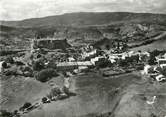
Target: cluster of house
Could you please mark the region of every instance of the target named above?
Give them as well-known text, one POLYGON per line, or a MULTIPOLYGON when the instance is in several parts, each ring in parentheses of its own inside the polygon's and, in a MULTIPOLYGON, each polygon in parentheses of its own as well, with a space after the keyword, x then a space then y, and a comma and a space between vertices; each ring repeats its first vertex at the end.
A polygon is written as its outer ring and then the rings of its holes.
MULTIPOLYGON (((72 56, 68 57, 66 61, 60 61, 56 62, 56 67, 58 71, 71 71, 76 70, 80 71, 88 69, 90 67, 98 66, 96 65, 99 63, 104 63, 106 60, 110 62, 111 63, 115 63, 119 60, 125 60, 128 58, 135 56, 140 60, 138 61, 143 61, 144 56, 145 57, 149 58, 150 57, 150 53, 146 52, 140 52, 128 51, 120 53, 113 53, 111 49, 109 50, 104 50, 94 49, 93 46, 88 46, 86 47, 80 49, 82 49, 82 53, 78 53, 81 55, 81 60, 77 60, 73 57, 72 56)), ((166 53, 165 55, 158 57, 156 57, 157 63, 158 61, 158 65, 155 66, 145 65, 144 72, 145 74, 149 74, 150 69, 154 68, 154 71, 158 71, 156 70, 160 68, 162 69, 166 68, 166 53)), ((54 46, 54 42, 57 43, 61 42, 66 42, 66 40, 64 41, 65 40, 41 39, 39 40, 35 40, 31 41, 33 42, 31 46, 32 46, 32 50, 36 44, 40 46, 43 45, 41 46, 47 45, 47 48, 49 44, 51 45, 53 44, 54 46), (43 44, 46 42, 47 42, 47 44, 43 44)), ((4 67, 5 67, 5 63, 6 62, 2 61, 0 63, 0 72, 2 72, 4 67)), ((21 61, 19 58, 15 57, 14 60, 17 61, 21 61)), ((66 45, 63 43, 62 43, 62 45, 66 45)), ((161 78, 161 74, 157 74, 160 75, 161 78)))
POLYGON ((75 59, 71 57, 69 57, 69 61, 67 62, 63 62, 57 63, 57 70, 63 71, 61 70, 70 71, 71 71, 76 69, 81 70, 87 69, 92 66, 96 66, 99 63, 101 63, 105 61, 106 60, 110 61, 112 63, 118 62, 116 61, 120 59, 122 60, 126 60, 124 59, 134 56, 139 56, 140 61, 141 60, 143 56, 149 57, 150 55, 150 53, 146 52, 136 52, 132 51, 121 53, 114 54, 109 51, 106 51, 101 54, 98 54, 98 50, 96 49, 91 50, 93 51, 85 52, 85 50, 82 54, 82 61, 75 61, 75 59))
POLYGON ((160 81, 158 82, 166 81, 166 77, 164 73, 166 69, 166 54, 165 54, 161 56, 157 56, 156 59, 157 65, 145 65, 144 68, 143 74, 145 74, 149 76, 155 80, 160 81))

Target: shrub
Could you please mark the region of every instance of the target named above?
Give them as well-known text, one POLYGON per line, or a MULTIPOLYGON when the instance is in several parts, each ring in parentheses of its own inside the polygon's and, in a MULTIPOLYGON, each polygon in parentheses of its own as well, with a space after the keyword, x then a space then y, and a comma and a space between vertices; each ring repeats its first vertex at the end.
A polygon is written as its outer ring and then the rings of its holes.
POLYGON ((3 62, 2 65, 3 68, 7 68, 7 63, 5 62, 3 62))
POLYGON ((27 102, 18 110, 23 111, 25 109, 30 107, 31 106, 33 105, 29 102, 27 102))
POLYGON ((49 99, 52 100, 53 96, 51 93, 49 93, 45 96, 49 99))
POLYGON ((53 97, 58 96, 62 93, 60 89, 58 87, 54 87, 56 88, 51 89, 50 93, 48 94, 47 95, 48 98, 52 100, 53 97))
POLYGON ((8 56, 6 55, 16 54, 18 52, 6 50, 1 50, 0 52, 0 56, 8 56))
POLYGON ((23 69, 20 71, 22 71, 24 76, 27 77, 33 77, 33 71, 30 67, 26 66, 21 68, 23 69))
POLYGON ((13 114, 12 113, 5 110, 0 110, 0 117, 13 117, 13 114))
POLYGON ((96 66, 99 68, 104 68, 108 66, 109 66, 109 65, 111 62, 107 60, 105 60, 101 62, 101 61, 96 62, 96 66))
POLYGON ((51 79, 52 77, 57 76, 58 76, 58 75, 56 71, 56 70, 49 68, 51 69, 45 69, 39 72, 35 75, 35 77, 38 81, 45 82, 51 79))
POLYGON ((17 71, 13 70, 6 70, 3 74, 7 76, 13 75, 17 76, 15 75, 18 75, 17 71))
POLYGON ((24 63, 20 61, 16 61, 15 64, 19 66, 26 65, 24 63))
POLYGON ((8 56, 5 61, 6 62, 12 64, 14 63, 14 60, 12 56, 8 56))
POLYGON ((64 94, 60 94, 58 97, 59 100, 63 100, 69 97, 67 96, 69 95, 64 94))
POLYGON ((51 93, 55 96, 61 94, 61 90, 57 87, 56 87, 52 89, 51 88, 51 93))
POLYGON ((51 68, 56 69, 57 67, 55 62, 49 62, 46 66, 46 68, 51 68))
POLYGON ((41 71, 40 70, 44 69, 44 62, 39 60, 34 62, 32 68, 33 66, 33 70, 37 71, 41 71))
POLYGON ((155 65, 156 64, 156 60, 155 56, 150 56, 149 61, 148 59, 148 64, 151 65, 155 65))
POLYGON ((48 103, 49 102, 47 98, 48 97, 43 97, 42 100, 43 103, 48 103))
POLYGON ((23 106, 23 108, 28 108, 33 105, 29 102, 26 102, 23 106))
POLYGON ((69 89, 67 87, 63 87, 63 89, 62 89, 65 94, 69 95, 70 93, 69 89))

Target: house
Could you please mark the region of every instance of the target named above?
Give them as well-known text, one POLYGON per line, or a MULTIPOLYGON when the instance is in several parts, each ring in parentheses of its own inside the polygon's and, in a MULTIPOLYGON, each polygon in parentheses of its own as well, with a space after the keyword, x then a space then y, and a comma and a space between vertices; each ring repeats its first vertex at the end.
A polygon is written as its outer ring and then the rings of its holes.
POLYGON ((166 64, 166 58, 156 58, 157 60, 158 65, 165 64, 166 64))
POLYGON ((83 60, 84 59, 89 58, 89 59, 94 57, 97 53, 97 50, 96 49, 90 52, 84 52, 82 55, 83 60))
POLYGON ((92 62, 90 61, 85 61, 81 62, 77 62, 78 66, 93 66, 92 62))
POLYGON ((166 79, 164 76, 165 75, 159 74, 161 75, 156 76, 156 80, 159 82, 165 81, 166 79))
POLYGON ((89 67, 94 65, 89 61, 85 61, 83 62, 62 62, 57 64, 57 70, 60 71, 72 71, 76 69, 79 69, 79 67, 89 67))
POLYGON ((116 60, 121 59, 125 60, 127 56, 128 57, 129 57, 128 53, 125 52, 125 53, 111 54, 110 54, 108 59, 113 62, 116 62, 116 60))
POLYGON ((68 61, 70 62, 74 62, 76 60, 72 57, 68 57, 68 61))
POLYGON ((97 64, 95 63, 103 60, 105 60, 105 57, 101 56, 99 56, 94 58, 93 58, 90 60, 93 65, 97 64))
POLYGON ((150 65, 145 65, 144 68, 144 73, 147 74, 148 74, 151 67, 150 65))

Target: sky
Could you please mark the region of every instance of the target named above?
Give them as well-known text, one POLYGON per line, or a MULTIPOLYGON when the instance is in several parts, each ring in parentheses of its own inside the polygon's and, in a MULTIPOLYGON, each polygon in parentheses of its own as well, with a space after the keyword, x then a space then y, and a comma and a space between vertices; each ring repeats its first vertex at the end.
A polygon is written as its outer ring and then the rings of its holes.
POLYGON ((159 13, 166 14, 166 0, 0 0, 0 20, 21 20, 31 18, 36 18, 48 16, 64 14, 64 13, 79 12, 128 12, 147 13, 159 13))

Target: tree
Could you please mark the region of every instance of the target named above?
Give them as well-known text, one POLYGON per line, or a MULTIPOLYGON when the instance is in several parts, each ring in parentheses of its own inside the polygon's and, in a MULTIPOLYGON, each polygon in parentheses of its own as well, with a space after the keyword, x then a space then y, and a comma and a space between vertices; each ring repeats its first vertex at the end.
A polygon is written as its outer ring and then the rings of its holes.
POLYGON ((12 64, 14 63, 13 57, 12 56, 8 56, 5 61, 6 62, 12 64))
POLYGON ((47 97, 43 97, 42 100, 43 103, 48 103, 47 97))
POLYGON ((59 75, 57 74, 56 70, 49 68, 47 69, 45 69, 35 74, 35 77, 38 81, 45 82, 51 79, 52 77, 57 76, 59 75))
POLYGON ((25 111, 23 110, 32 106, 33 105, 29 102, 27 102, 25 103, 24 104, 19 110, 21 111, 25 111))
POLYGON ((43 68, 44 70, 44 62, 39 60, 37 61, 35 61, 32 66, 33 68, 33 70, 38 71, 42 70, 43 68))
POLYGON ((118 62, 119 66, 126 67, 128 64, 126 60, 118 60, 118 62))
POLYGON ((12 113, 5 110, 0 110, 0 117, 13 117, 13 114, 12 113))
POLYGON ((110 49, 110 45, 106 45, 106 49, 109 50, 110 49))

